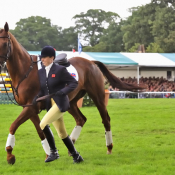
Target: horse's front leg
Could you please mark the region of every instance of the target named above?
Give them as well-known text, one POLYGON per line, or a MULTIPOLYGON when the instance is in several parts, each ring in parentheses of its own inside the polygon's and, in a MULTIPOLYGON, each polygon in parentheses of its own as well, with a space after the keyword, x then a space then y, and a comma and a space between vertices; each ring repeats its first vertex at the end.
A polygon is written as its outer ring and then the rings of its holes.
POLYGON ((9 130, 10 132, 8 136, 6 144, 7 158, 7 162, 10 164, 14 164, 16 159, 15 160, 15 156, 12 153, 13 148, 15 145, 15 135, 14 135, 18 127, 32 116, 35 114, 32 111, 33 108, 29 107, 25 107, 21 113, 18 117, 11 125, 9 130))
POLYGON ((44 135, 43 131, 41 129, 39 123, 40 125, 40 120, 38 115, 36 114, 37 115, 33 115, 30 119, 33 123, 41 140, 41 143, 44 150, 46 154, 46 160, 47 158, 50 154, 50 147, 47 140, 44 135))

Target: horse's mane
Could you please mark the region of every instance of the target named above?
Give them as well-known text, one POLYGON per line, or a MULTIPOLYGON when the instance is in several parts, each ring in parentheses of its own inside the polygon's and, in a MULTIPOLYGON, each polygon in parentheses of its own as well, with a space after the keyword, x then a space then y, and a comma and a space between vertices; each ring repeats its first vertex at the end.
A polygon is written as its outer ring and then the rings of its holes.
POLYGON ((20 44, 22 43, 19 43, 12 33, 8 32, 13 43, 18 45, 19 49, 22 49, 25 53, 29 55, 29 54, 25 48, 20 44))

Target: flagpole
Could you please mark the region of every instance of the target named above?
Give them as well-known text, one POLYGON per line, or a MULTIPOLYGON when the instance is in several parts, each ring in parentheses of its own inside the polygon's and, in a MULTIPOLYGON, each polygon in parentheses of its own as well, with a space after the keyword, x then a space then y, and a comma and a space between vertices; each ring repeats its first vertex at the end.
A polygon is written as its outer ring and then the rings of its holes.
POLYGON ((79 40, 79 33, 78 35, 78 52, 80 56, 82 49, 82 48, 81 44, 79 40))

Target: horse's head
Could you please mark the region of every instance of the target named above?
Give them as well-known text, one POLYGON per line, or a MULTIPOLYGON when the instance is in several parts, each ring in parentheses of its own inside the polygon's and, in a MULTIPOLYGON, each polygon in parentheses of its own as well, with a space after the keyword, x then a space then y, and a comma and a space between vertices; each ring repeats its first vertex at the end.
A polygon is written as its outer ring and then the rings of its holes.
POLYGON ((1 29, 0 32, 0 66, 1 68, 8 59, 10 55, 11 50, 11 46, 10 37, 9 32, 8 34, 9 28, 7 21, 4 26, 4 29, 1 29))

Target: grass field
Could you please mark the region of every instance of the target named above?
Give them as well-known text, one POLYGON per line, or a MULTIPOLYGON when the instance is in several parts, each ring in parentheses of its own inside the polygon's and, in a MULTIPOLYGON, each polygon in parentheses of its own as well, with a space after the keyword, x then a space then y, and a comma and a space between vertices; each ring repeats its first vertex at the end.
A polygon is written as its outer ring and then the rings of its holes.
MULTIPOLYGON (((13 165, 8 165, 6 161, 6 155, 5 146, 10 125, 17 117, 23 108, 12 105, 0 105, 0 175, 54 175, 58 174, 63 175, 129 175, 175 175, 175 169, 175 99, 109 99, 108 110, 111 120, 111 125, 114 147, 111 155, 106 154, 107 149, 104 132, 104 128, 101 122, 101 118, 96 108, 94 107, 84 107, 80 109, 87 118, 87 121, 83 128, 80 136, 75 145, 77 150, 79 151, 84 159, 84 162, 80 164, 73 164, 72 158, 68 156, 66 148, 56 134, 56 132, 51 124, 51 127, 54 134, 57 147, 59 149, 60 159, 50 163, 44 163, 45 154, 42 148, 40 140, 33 125, 30 120, 21 125, 18 129, 15 135, 16 140, 16 144, 13 151, 16 157, 16 163, 13 165)), ((70 134, 75 125, 73 117, 66 113, 64 118, 68 133, 70 134)), ((41 119, 46 112, 42 112, 40 116, 41 119)))

